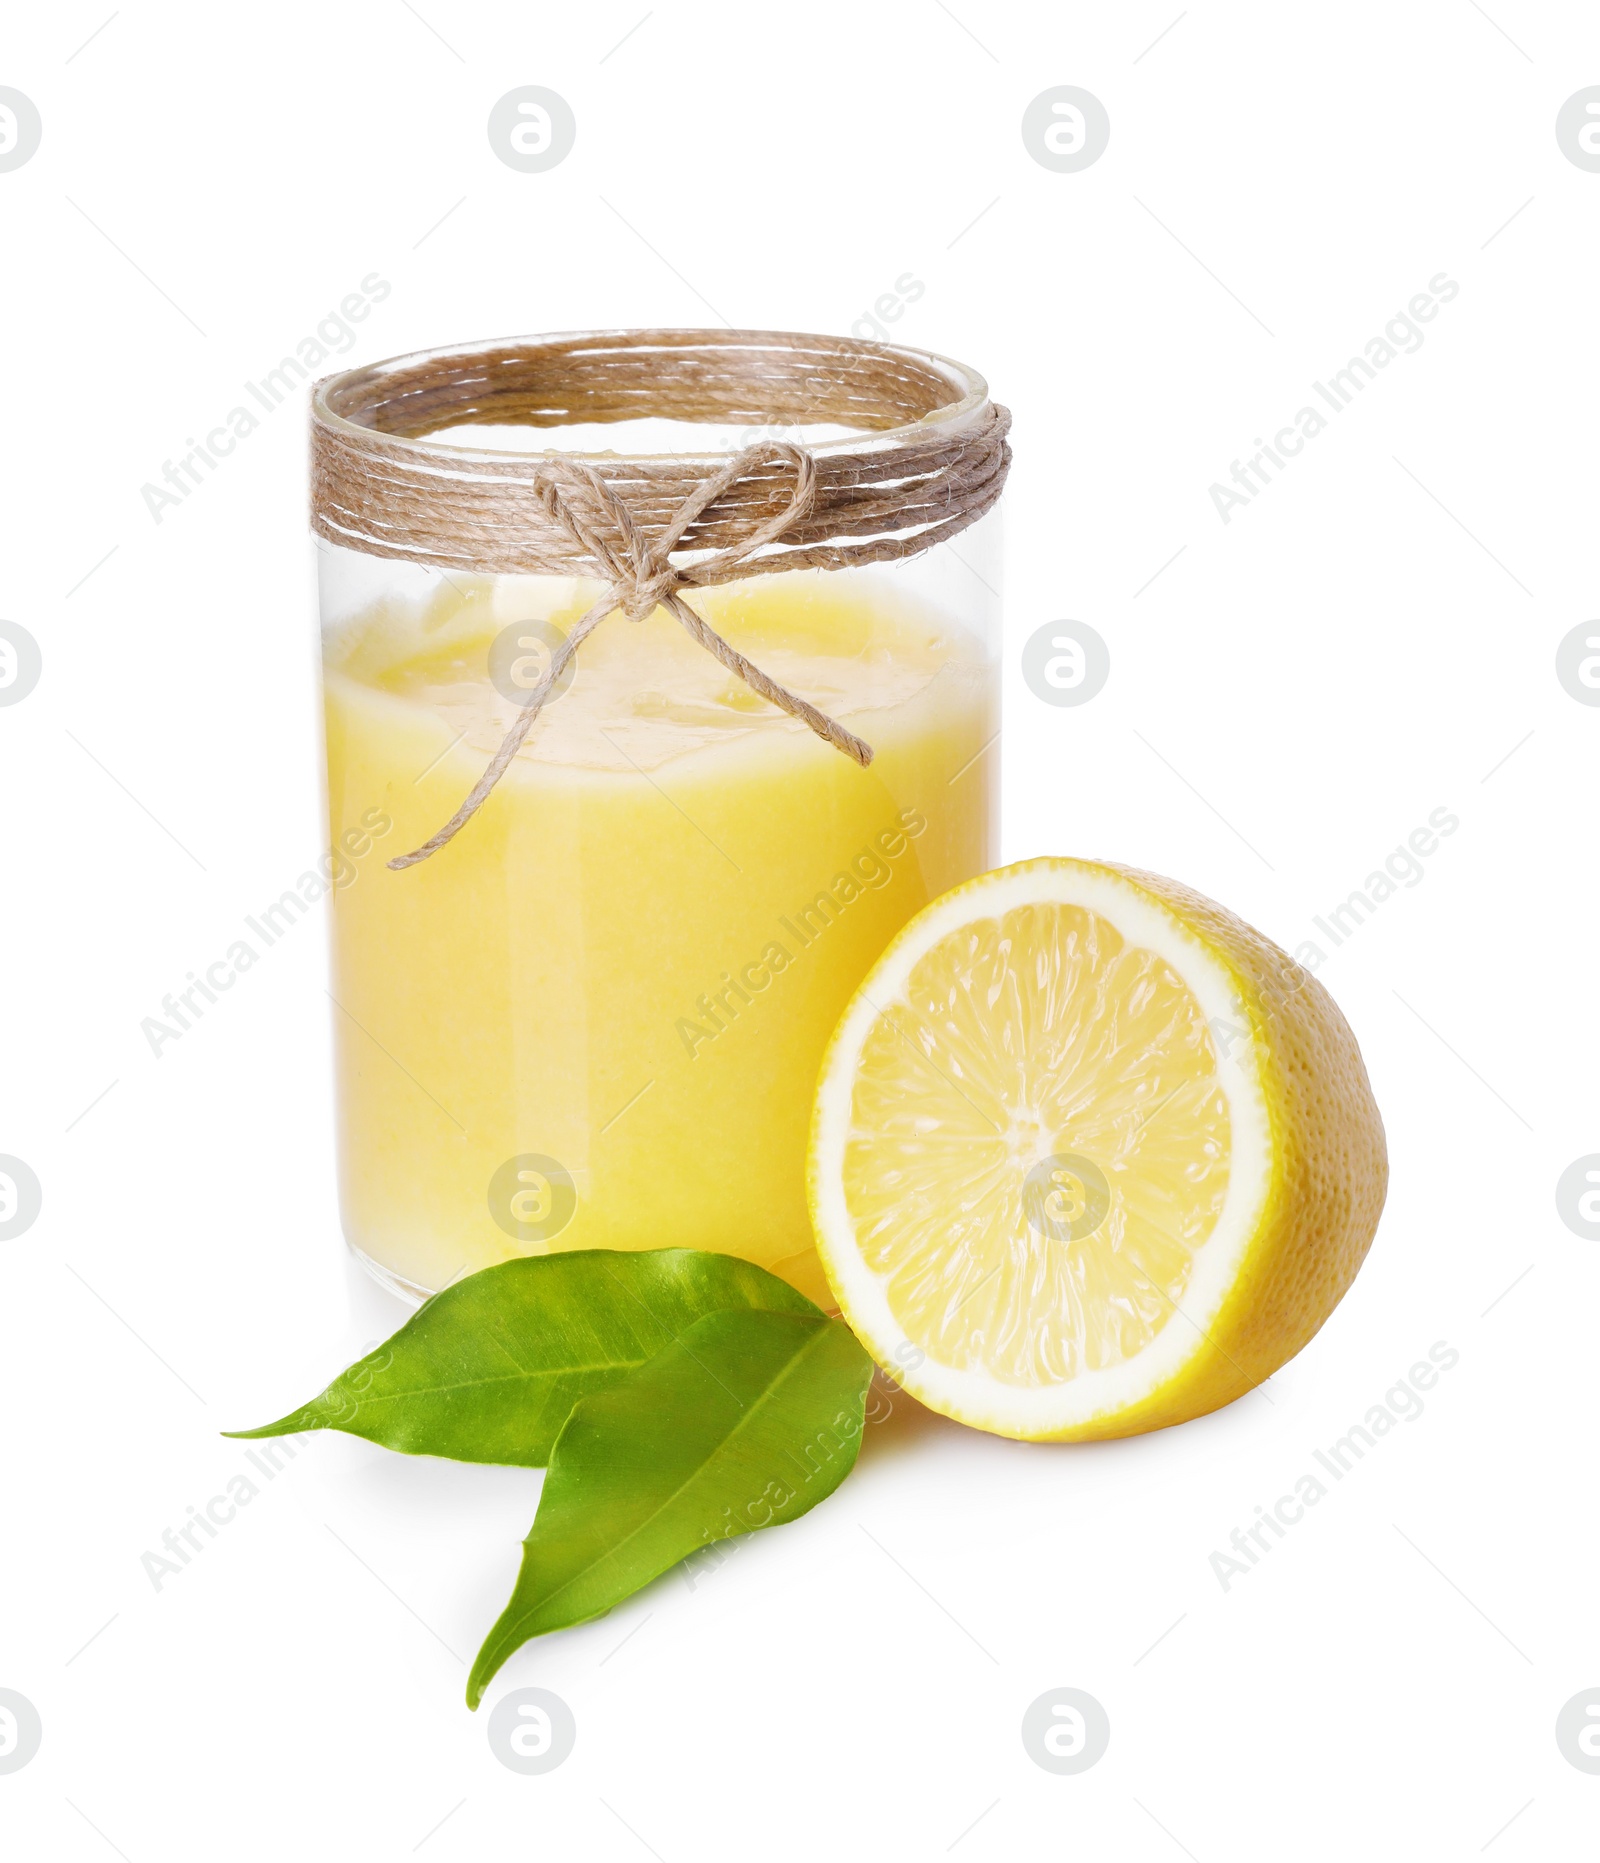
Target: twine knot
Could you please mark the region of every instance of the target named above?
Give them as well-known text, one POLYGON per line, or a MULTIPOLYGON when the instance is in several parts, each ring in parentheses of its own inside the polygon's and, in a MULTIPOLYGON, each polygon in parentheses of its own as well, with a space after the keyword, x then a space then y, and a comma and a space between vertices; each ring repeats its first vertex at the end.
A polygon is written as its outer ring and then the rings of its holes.
POLYGON ((606 588, 558 647, 480 779, 449 821, 420 847, 387 863, 398 870, 421 862, 449 842, 474 815, 501 778, 582 641, 610 614, 619 611, 636 623, 664 606, 697 642, 759 695, 798 719, 864 768, 872 761, 872 748, 823 712, 764 673, 713 629, 684 599, 685 589, 724 580, 810 513, 816 498, 816 465, 809 451, 786 442, 763 442, 742 450, 694 487, 653 540, 638 523, 625 500, 591 465, 576 459, 554 459, 541 465, 529 488, 547 516, 597 570, 606 588), (794 477, 789 502, 752 526, 734 542, 679 568, 670 559, 689 529, 739 480, 772 461, 791 467, 794 477))
POLYGON ((632 593, 623 605, 622 611, 630 621, 641 622, 674 591, 681 585, 681 580, 670 565, 657 571, 654 575, 635 582, 632 593))

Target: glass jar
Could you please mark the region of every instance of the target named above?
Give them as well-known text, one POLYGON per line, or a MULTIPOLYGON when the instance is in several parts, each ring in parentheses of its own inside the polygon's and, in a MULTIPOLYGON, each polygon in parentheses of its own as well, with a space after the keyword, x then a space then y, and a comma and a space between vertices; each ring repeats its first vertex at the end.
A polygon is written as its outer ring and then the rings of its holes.
MULTIPOLYGON (((597 574, 514 573, 445 567, 386 553, 382 511, 351 547, 318 524, 328 816, 336 851, 332 960, 342 1216, 349 1245, 386 1285, 414 1299, 508 1256, 580 1248, 696 1247, 748 1256, 831 1305, 813 1250, 804 1175, 813 1089, 826 1044, 849 998, 898 929, 932 898, 995 864, 998 791, 998 513, 991 508, 949 541, 898 559, 775 570, 682 591, 691 607, 759 667, 872 745, 865 769, 735 676, 660 606, 637 621, 615 612, 584 641, 481 808, 431 857, 396 871, 386 863, 429 839, 472 789, 565 637, 608 587, 597 574)), ((313 419, 356 443, 382 425, 421 474, 473 457, 547 454, 556 415, 516 396, 398 418, 384 387, 425 359, 405 358, 320 384, 313 419), (481 424, 499 419, 498 445, 485 448, 481 424)), ((711 425, 733 452, 765 421, 819 460, 863 443, 863 430, 796 422, 793 396, 737 399, 711 425)), ((920 435, 993 417, 981 377, 936 357, 917 356, 918 369, 945 384, 946 401, 914 421, 920 435)), ((608 402, 575 408, 594 467, 661 457, 594 449, 587 428, 618 420, 608 402)), ((704 474, 723 464, 700 428, 691 458, 704 474)), ((880 416, 867 439, 892 451, 899 430, 880 416)))

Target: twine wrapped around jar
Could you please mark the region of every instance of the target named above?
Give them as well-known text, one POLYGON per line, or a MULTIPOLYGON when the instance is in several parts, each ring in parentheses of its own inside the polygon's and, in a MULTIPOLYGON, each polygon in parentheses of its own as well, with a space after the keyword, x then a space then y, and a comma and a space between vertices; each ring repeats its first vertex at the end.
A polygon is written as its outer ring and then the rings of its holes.
POLYGON ((684 600, 686 590, 777 571, 845 568, 915 556, 975 523, 998 500, 1010 465, 1009 414, 968 371, 920 353, 854 339, 769 332, 641 330, 532 338, 429 352, 345 373, 317 384, 311 414, 312 527, 321 538, 345 548, 438 568, 490 574, 538 573, 599 579, 605 590, 562 642, 479 781, 449 821, 417 849, 388 863, 398 869, 427 858, 464 827, 501 777, 585 636, 616 610, 638 621, 662 605, 733 674, 863 766, 871 761, 871 747, 742 656, 684 600), (650 418, 735 425, 839 424, 855 430, 849 439, 808 447, 770 440, 736 452, 665 456, 523 454, 425 442, 429 434, 470 424, 552 427, 650 418))

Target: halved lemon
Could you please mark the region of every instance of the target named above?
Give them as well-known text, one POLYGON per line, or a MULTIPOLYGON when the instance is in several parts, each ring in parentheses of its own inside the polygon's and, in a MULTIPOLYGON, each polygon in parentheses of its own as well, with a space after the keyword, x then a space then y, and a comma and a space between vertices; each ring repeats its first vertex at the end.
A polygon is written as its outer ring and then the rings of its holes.
POLYGON ((820 1257, 844 1316, 890 1375, 930 1408, 984 1430, 1034 1441, 1129 1435, 1203 1415, 1253 1388, 1308 1343, 1342 1297, 1372 1242, 1388 1176, 1384 1131, 1355 1038, 1326 990, 1266 938, 1220 906, 1174 881, 1103 863, 1045 858, 993 872, 943 895, 904 927, 850 1002, 823 1061, 812 1127, 808 1186, 820 1257))

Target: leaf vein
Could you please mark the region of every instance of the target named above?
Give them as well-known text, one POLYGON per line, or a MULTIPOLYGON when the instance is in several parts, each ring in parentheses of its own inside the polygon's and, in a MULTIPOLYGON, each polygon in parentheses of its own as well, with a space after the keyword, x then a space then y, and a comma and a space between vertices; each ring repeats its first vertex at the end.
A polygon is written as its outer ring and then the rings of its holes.
POLYGON ((519 1616, 515 1623, 520 1626, 589 1575, 618 1558, 629 1544, 648 1529, 704 1476, 707 1464, 749 1426, 796 1372, 800 1364, 828 1336, 825 1327, 813 1334, 787 1362, 780 1373, 762 1391, 714 1444, 710 1453, 680 1484, 614 1545, 587 1563, 559 1586, 544 1595, 519 1616))

